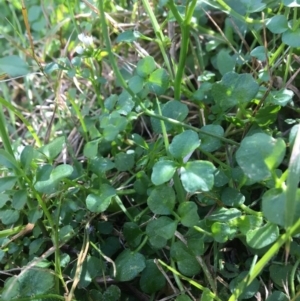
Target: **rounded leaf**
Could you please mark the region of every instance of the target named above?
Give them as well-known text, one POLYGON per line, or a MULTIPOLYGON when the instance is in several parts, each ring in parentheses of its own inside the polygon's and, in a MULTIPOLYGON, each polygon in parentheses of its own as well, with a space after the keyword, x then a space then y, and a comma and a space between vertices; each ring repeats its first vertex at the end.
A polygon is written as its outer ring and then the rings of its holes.
POLYGON ((300 28, 297 28, 294 30, 289 29, 282 34, 282 42, 291 47, 300 47, 300 38, 299 40, 300 34, 300 28))
POLYGON ((25 272, 26 273, 21 273, 18 277, 18 278, 20 285, 20 291, 22 295, 22 298, 26 296, 31 297, 35 295, 44 294, 50 290, 54 285, 54 281, 55 277, 53 273, 52 274, 50 270, 42 269, 35 267, 34 269, 30 269, 25 272))
POLYGON ((134 166, 135 160, 134 162, 135 156, 135 154, 133 150, 128 150, 126 153, 120 152, 115 156, 115 165, 119 172, 120 171, 127 171, 133 168, 134 166))
POLYGON ((200 145, 200 141, 197 133, 191 130, 187 130, 182 133, 178 135, 177 135, 173 138, 172 142, 169 147, 170 154, 175 158, 179 159, 179 158, 183 159, 183 158, 191 153, 200 145))
POLYGON ((155 220, 150 221, 147 225, 146 230, 150 242, 153 247, 159 249, 165 247, 167 243, 167 240, 171 239, 173 237, 176 230, 177 225, 176 221, 173 220, 168 217, 162 216, 155 220))
POLYGON ((181 219, 180 220, 183 225, 187 227, 191 227, 195 225, 196 225, 199 220, 199 218, 197 210, 198 210, 197 205, 193 202, 184 202, 179 205, 177 212, 181 219))
POLYGON ((230 187, 227 187, 222 191, 221 200, 224 205, 233 207, 237 207, 245 202, 245 196, 235 189, 230 187))
POLYGON ((216 222, 212 224, 211 230, 212 234, 216 242, 223 243, 230 239, 232 239, 234 235, 237 231, 237 229, 232 227, 228 224, 226 223, 216 222))
MULTIPOLYGON (((220 139, 207 135, 200 133, 199 136, 201 140, 201 150, 207 151, 208 152, 212 152, 218 149, 222 146, 222 143, 220 139)), ((224 135, 224 130, 220 125, 216 125, 210 124, 212 125, 207 125, 202 127, 201 129, 202 131, 223 137, 224 135)))
POLYGON ((191 277, 199 273, 201 269, 199 264, 194 255, 191 254, 189 250, 182 241, 177 241, 172 245, 170 254, 172 258, 176 261, 179 271, 183 274, 187 276, 191 277))
POLYGON ((271 295, 270 294, 266 300, 267 301, 288 301, 290 300, 287 295, 280 291, 273 291, 271 295))
POLYGON ((258 92, 259 88, 258 84, 250 74, 238 74, 234 72, 227 72, 223 77, 221 81, 213 84, 212 89, 212 95, 217 105, 224 111, 225 111, 237 105, 242 104, 248 103, 255 97, 258 92))
MULTIPOLYGON (((176 100, 171 100, 164 104, 161 104, 161 110, 162 116, 163 116, 180 121, 182 121, 187 117, 189 110, 186 104, 176 100)), ((159 119, 151 117, 151 122, 153 129, 155 133, 162 133, 161 125, 161 121, 159 119)), ((165 125, 167 131, 169 131, 175 127, 176 125, 166 122, 165 125)))
POLYGON ((278 226, 270 222, 268 223, 262 227, 253 230, 249 230, 246 235, 246 239, 247 243, 251 248, 258 249, 264 248, 266 246, 276 241, 279 236, 279 230, 278 226))
POLYGON ((164 186, 155 187, 151 192, 149 197, 147 201, 149 208, 153 213, 163 215, 170 215, 172 212, 174 208, 175 204, 175 193, 172 187, 164 185, 164 186))
POLYGON ((116 280, 121 281, 129 281, 133 279, 142 271, 143 271, 146 266, 144 257, 142 254, 138 253, 131 252, 130 250, 124 250, 117 258, 115 261, 116 268, 117 272, 116 276, 116 280))
POLYGON ((123 233, 127 243, 130 247, 131 248, 136 248, 140 244, 142 239, 143 233, 139 226, 135 223, 131 222, 127 222, 126 224, 125 222, 123 229, 123 233))
MULTIPOLYGON (((259 289, 260 285, 260 282, 255 278, 251 283, 251 284, 244 288, 243 293, 240 295, 239 300, 249 299, 255 295, 259 289)), ((231 291, 232 293, 235 289, 243 280, 248 274, 248 272, 246 271, 244 271, 231 281, 229 285, 231 291)))
POLYGON ((273 33, 275 34, 279 34, 285 32, 287 29, 288 31, 288 22, 285 16, 280 14, 281 15, 278 15, 274 16, 267 21, 266 25, 269 30, 273 33))
POLYGON ((281 139, 276 139, 264 133, 257 133, 242 140, 240 147, 236 154, 236 158, 239 165, 250 180, 254 182, 258 182, 263 180, 271 176, 271 171, 277 167, 282 161, 284 157, 285 153, 285 142, 281 139))
POLYGON ((93 193, 88 195, 86 199, 86 203, 87 209, 91 211, 92 212, 99 213, 104 211, 107 209, 111 202, 112 197, 116 196, 116 192, 115 190, 112 186, 105 184, 104 184, 100 186, 99 193, 97 194, 93 193))
POLYGON ((143 90, 143 85, 144 83, 143 78, 139 77, 141 76, 136 75, 136 76, 131 77, 128 83, 128 87, 130 88, 132 92, 136 94, 143 90))
POLYGON ((137 65, 136 72, 138 75, 145 78, 146 76, 150 74, 154 71, 156 67, 154 58, 150 56, 149 56, 140 60, 137 65))
POLYGON ((184 167, 181 168, 181 179, 183 186, 187 192, 192 193, 199 191, 208 191, 212 189, 214 182, 214 174, 215 168, 211 162, 205 161, 195 161, 186 163, 184 167))
POLYGON ((164 183, 169 181, 173 176, 176 170, 177 166, 177 165, 174 161, 168 160, 163 160, 156 162, 155 165, 154 164, 152 173, 151 177, 151 180, 154 185, 160 185, 164 183))
POLYGON ((158 69, 151 73, 151 74, 148 80, 147 84, 152 92, 156 94, 157 95, 161 95, 166 91, 169 86, 169 76, 166 70, 161 68, 162 69, 158 69))
POLYGON ((162 273, 159 270, 153 260, 147 260, 146 263, 146 268, 142 271, 140 281, 140 286, 142 290, 143 291, 148 294, 152 294, 160 290, 165 286, 166 282, 166 280, 162 273))

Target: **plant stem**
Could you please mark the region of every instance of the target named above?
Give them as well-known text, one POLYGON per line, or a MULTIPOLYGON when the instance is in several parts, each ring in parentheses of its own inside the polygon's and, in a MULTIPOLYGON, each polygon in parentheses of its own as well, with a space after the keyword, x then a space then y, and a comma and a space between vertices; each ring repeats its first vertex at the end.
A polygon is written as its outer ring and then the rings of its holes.
POLYGON ((229 301, 233 301, 238 300, 238 297, 242 294, 246 287, 248 287, 252 282, 259 274, 268 263, 271 259, 279 250, 283 244, 287 242, 300 227, 300 218, 293 226, 287 229, 286 233, 282 234, 279 238, 273 245, 265 254, 256 264, 254 267, 244 279, 245 280, 241 281, 234 291, 233 293, 228 300, 229 301))

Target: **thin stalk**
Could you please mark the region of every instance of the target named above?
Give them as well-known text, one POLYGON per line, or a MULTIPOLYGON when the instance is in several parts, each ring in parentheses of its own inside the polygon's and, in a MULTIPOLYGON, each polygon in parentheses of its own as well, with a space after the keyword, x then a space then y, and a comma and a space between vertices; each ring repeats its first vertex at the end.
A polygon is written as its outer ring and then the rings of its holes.
POLYGON ((289 163, 287 181, 286 197, 285 208, 285 229, 291 226, 295 220, 295 217, 297 217, 296 210, 297 196, 298 186, 300 178, 300 126, 299 124, 297 134, 295 139, 293 148, 289 163))
POLYGON ((290 277, 290 285, 291 293, 291 297, 294 298, 296 293, 295 292, 295 282, 294 284, 295 279, 295 275, 297 270, 300 263, 300 259, 298 259, 294 265, 291 272, 290 277))
POLYGON ((188 282, 192 285, 200 290, 205 291, 207 291, 210 297, 218 301, 222 301, 221 299, 208 289, 204 287, 199 283, 194 280, 187 277, 181 274, 175 269, 173 267, 169 266, 162 261, 160 260, 158 260, 158 262, 169 270, 174 274, 174 276, 176 275, 182 279, 187 281, 188 282))
POLYGON ((161 54, 162 54, 164 61, 165 64, 168 70, 168 72, 172 77, 172 70, 168 56, 165 49, 165 46, 167 39, 163 34, 163 33, 152 10, 148 0, 142 0, 143 5, 145 9, 146 13, 150 19, 156 36, 157 38, 157 42, 159 46, 161 54))
MULTIPOLYGON (((186 10, 186 15, 184 20, 182 20, 179 24, 181 28, 181 33, 182 37, 180 51, 179 61, 175 78, 174 85, 174 97, 176 100, 180 100, 181 92, 181 84, 184 71, 185 67, 186 59, 190 37, 190 25, 191 21, 197 2, 197 0, 193 0, 186 10)), ((170 10, 171 8, 173 14, 176 15, 175 9, 176 10, 178 9, 173 4, 171 0, 170 3, 170 10)))
POLYGON ((5 123, 6 125, 5 118, 3 112, 3 108, 1 104, 0 105, 0 137, 1 137, 4 148, 7 152, 8 153, 15 159, 14 153, 13 152, 8 134, 6 128, 5 123))
POLYGON ((233 301, 238 300, 238 297, 242 294, 246 287, 248 287, 264 268, 272 258, 287 241, 289 241, 292 236, 299 230, 300 226, 300 218, 293 226, 287 229, 286 233, 282 234, 279 238, 265 254, 256 264, 246 277, 239 284, 236 288, 233 293, 228 300, 229 301, 233 301))
POLYGON ((42 144, 37 134, 34 130, 30 123, 28 121, 18 110, 18 109, 4 99, 0 97, 0 104, 4 105, 6 107, 11 111, 17 116, 18 116, 25 125, 33 137, 38 147, 41 147, 42 145, 42 144))

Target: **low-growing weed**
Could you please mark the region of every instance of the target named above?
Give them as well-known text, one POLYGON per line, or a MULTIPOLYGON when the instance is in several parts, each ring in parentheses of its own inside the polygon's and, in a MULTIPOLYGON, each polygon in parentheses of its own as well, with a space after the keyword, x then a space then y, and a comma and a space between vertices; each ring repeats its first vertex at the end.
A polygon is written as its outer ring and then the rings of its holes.
POLYGON ((123 1, 12 1, 0 4, 1 25, 0 92, 0 169, 0 260, 1 300, 173 300, 181 301, 196 300, 296 300, 300 298, 299 262, 300 198, 299 181, 300 177, 299 76, 299 56, 300 38, 298 2, 289 0, 213 1, 123 1))

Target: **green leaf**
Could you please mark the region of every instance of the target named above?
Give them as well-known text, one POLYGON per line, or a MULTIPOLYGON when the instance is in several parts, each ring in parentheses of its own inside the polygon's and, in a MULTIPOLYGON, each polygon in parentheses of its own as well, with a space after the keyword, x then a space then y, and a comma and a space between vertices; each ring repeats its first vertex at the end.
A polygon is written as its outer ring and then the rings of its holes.
POLYGON ((236 159, 239 165, 250 180, 254 182, 258 182, 268 178, 271 176, 271 172, 281 163, 284 157, 285 153, 285 142, 281 139, 275 139, 267 134, 261 133, 256 133, 251 136, 246 138, 242 140, 240 147, 236 153, 236 159))
POLYGON ((28 145, 26 146, 25 146, 21 153, 20 157, 20 161, 22 165, 22 166, 26 171, 31 168, 30 167, 31 163, 34 158, 37 158, 38 154, 38 153, 32 146, 28 145))
POLYGON ((176 230, 177 225, 176 221, 174 221, 168 217, 162 216, 157 219, 153 220, 152 220, 148 223, 146 228, 146 232, 149 238, 149 240, 152 246, 157 249, 160 249, 166 246, 168 240, 172 238, 173 237, 176 230))
POLYGON ((131 112, 135 105, 135 103, 132 99, 132 98, 128 92, 124 90, 120 95, 119 94, 118 101, 116 107, 117 111, 116 112, 122 115, 124 115, 126 116, 131 112))
POLYGON ((181 179, 183 186, 187 192, 193 193, 197 191, 208 191, 212 189, 214 182, 214 174, 215 168, 211 162, 205 161, 192 161, 194 162, 189 162, 185 164, 185 166, 181 168, 181 179))
MULTIPOLYGON (((118 286, 114 285, 110 285, 107 290, 103 293, 103 301, 116 301, 120 300, 121 294, 120 288, 118 286)), ((101 300, 96 300, 99 301, 101 300)))
MULTIPOLYGON (((199 136, 201 140, 201 150, 208 151, 206 152, 211 152, 215 151, 221 147, 222 145, 222 143, 220 139, 212 137, 211 136, 200 133, 199 136)), ((201 129, 202 131, 223 137, 224 135, 224 129, 219 125, 210 124, 210 125, 203 126, 201 129)))
POLYGON ((237 218, 237 225, 241 233, 245 235, 251 230, 252 230, 262 226, 263 220, 262 216, 246 215, 244 215, 237 218))
POLYGON ((88 158, 88 159, 92 159, 96 157, 98 154, 98 147, 100 139, 95 139, 97 140, 88 141, 84 146, 84 156, 88 158))
POLYGON ((215 240, 216 241, 220 243, 225 243, 227 240, 232 239, 237 232, 237 229, 232 227, 228 224, 226 223, 216 222, 212 224, 211 229, 212 234, 215 240))
MULTIPOLYGON (((182 103, 179 101, 175 100, 171 100, 166 103, 161 105, 161 109, 162 115, 163 116, 180 121, 184 121, 188 114, 189 110, 186 104, 182 103)), ((158 133, 162 133, 161 125, 161 121, 159 119, 151 117, 151 122, 154 132, 158 133)), ((172 123, 165 122, 166 131, 169 131, 175 128, 175 125, 171 124, 172 123)))
POLYGON ((98 175, 102 175, 106 173, 108 171, 114 168, 115 168, 115 164, 108 158, 98 157, 94 157, 90 162, 90 167, 91 171, 98 175))
POLYGON ((103 137, 105 140, 110 142, 115 140, 117 136, 119 133, 119 129, 115 126, 111 124, 110 124, 106 126, 103 131, 103 137))
POLYGON ((258 46, 254 48, 250 53, 251 56, 256 58, 260 61, 266 61, 267 59, 266 55, 267 53, 267 52, 264 46, 258 46))
POLYGON ((254 117, 254 121, 261 127, 266 127, 272 124, 276 121, 278 114, 281 109, 281 106, 279 105, 268 105, 259 109, 259 110, 255 116, 254 117))
POLYGON ((197 260, 194 255, 192 255, 188 249, 184 244, 183 242, 179 241, 176 242, 172 244, 170 254, 173 259, 177 263, 178 269, 181 273, 187 276, 191 277, 199 273, 200 271, 200 266, 197 260))
POLYGON ((164 92, 168 89, 169 85, 169 76, 166 70, 161 68, 162 69, 158 69, 151 73, 151 75, 149 76, 147 84, 152 92, 158 96, 164 94, 164 92))
POLYGON ((214 221, 226 222, 241 216, 242 215, 241 211, 235 208, 229 208, 231 209, 223 208, 218 208, 210 215, 206 218, 209 220, 214 221))
POLYGON ((233 71, 236 63, 236 60, 229 54, 228 50, 222 49, 219 53, 218 51, 216 65, 217 63, 217 68, 221 74, 222 75, 227 74, 225 73, 229 72, 233 71))
POLYGON ((7 209, 5 210, 0 210, 0 219, 4 225, 9 225, 13 224, 18 221, 20 215, 19 212, 20 211, 7 209))
POLYGON ((217 105, 224 111, 234 107, 234 106, 244 104, 249 102, 254 99, 259 89, 259 86, 250 74, 239 74, 232 72, 230 72, 225 74, 220 82, 213 84, 212 89, 212 94, 217 105))
POLYGON ((174 208, 175 204, 175 193, 172 187, 165 185, 157 187, 156 187, 151 191, 150 195, 147 200, 147 205, 148 203, 149 208, 153 213, 163 215, 170 215, 172 212, 174 208))
POLYGON ((40 219, 43 215, 43 209, 42 211, 39 207, 35 207, 35 208, 30 209, 27 214, 28 218, 28 222, 31 223, 35 224, 39 218, 40 219))
POLYGON ((154 71, 156 67, 155 61, 153 57, 152 56, 148 56, 140 60, 139 61, 137 65, 136 71, 138 75, 144 78, 146 77, 154 71))
POLYGON ((276 105, 281 106, 285 106, 290 102, 293 100, 294 92, 290 90, 284 89, 282 89, 278 91, 271 91, 268 97, 267 98, 267 102, 276 105))
POLYGON ((150 259, 146 261, 146 268, 142 271, 141 276, 139 283, 142 290, 144 292, 148 294, 152 294, 156 292, 161 290, 166 284, 166 280, 162 273, 161 273, 152 259, 150 259))
MULTIPOLYGON (((192 301, 192 299, 187 295, 183 294, 179 296, 174 300, 177 301, 192 301)), ((210 299, 211 301, 211 297, 210 295, 210 299)))
POLYGON ((276 264, 274 263, 269 267, 270 275, 271 280, 275 283, 274 284, 280 287, 284 287, 289 278, 293 268, 294 267, 290 264, 284 265, 280 264, 276 264))
POLYGON ((140 37, 140 33, 138 31, 134 30, 126 30, 128 31, 121 32, 118 36, 116 40, 117 43, 124 42, 130 43, 135 41, 140 37))
POLYGON ((40 269, 36 267, 35 268, 26 270, 25 272, 20 274, 20 276, 18 276, 18 281, 20 284, 20 291, 23 297, 28 296, 26 297, 31 297, 35 295, 43 294, 47 293, 50 289, 52 289, 54 285, 54 281, 55 277, 53 273, 52 274, 50 270, 44 269, 40 269))
POLYGON ((279 236, 279 230, 278 226, 272 223, 268 222, 262 227, 253 230, 249 230, 246 235, 246 240, 248 245, 252 248, 256 249, 260 249, 265 247, 277 240, 279 236))
POLYGON ((289 7, 300 7, 300 0, 283 0, 283 5, 289 7))
POLYGON ((290 131, 289 138, 289 144, 291 148, 293 147, 297 134, 299 130, 300 125, 298 124, 297 124, 293 126, 290 131))
POLYGON ((5 150, 4 149, 0 149, 0 166, 3 166, 9 169, 14 169, 18 170, 19 168, 18 162, 16 161, 14 157, 5 150))
POLYGON ((282 35, 282 42, 291 47, 300 47, 300 38, 299 40, 300 34, 300 29, 299 27, 294 30, 289 29, 285 31, 282 35))
POLYGON ((206 249, 206 247, 204 243, 205 237, 205 235, 204 234, 199 232, 193 228, 189 228, 189 229, 186 236, 188 249, 191 253, 192 254, 196 256, 201 256, 205 253, 206 249))
POLYGON ((214 182, 214 186, 217 187, 221 187, 225 185, 229 182, 229 178, 221 168, 218 168, 214 174, 215 177, 214 182))
POLYGON ((10 77, 14 77, 21 76, 28 74, 29 72, 28 64, 22 59, 19 57, 15 55, 10 55, 12 56, 8 56, 1 58, 0 59, 0 71, 1 71, 8 74, 10 77))
POLYGON ((284 223, 285 217, 285 194, 281 189, 277 189, 273 188, 274 189, 267 190, 264 194, 262 198, 262 210, 265 217, 266 218, 271 222, 278 225, 283 226, 286 224, 284 223))
POLYGON ((115 156, 115 165, 119 172, 120 171, 126 171, 131 170, 134 166, 135 160, 135 154, 133 150, 128 150, 126 153, 120 152, 115 156))
POLYGON ((180 204, 177 210, 177 214, 179 215, 180 219, 180 221, 184 226, 189 227, 196 225, 199 220, 199 217, 197 212, 198 210, 197 205, 193 202, 185 202, 180 204))
POLYGON ((0 193, 4 192, 8 190, 11 190, 14 186, 17 180, 17 177, 11 176, 7 176, 9 177, 4 177, 0 178, 0 193))
POLYGON ((114 108, 118 100, 118 95, 114 94, 112 94, 107 98, 105 99, 104 104, 105 108, 110 111, 112 111, 114 108))
POLYGON ((143 86, 144 82, 143 78, 137 75, 132 77, 131 77, 128 83, 128 87, 131 89, 134 94, 136 94, 142 91, 143 90, 143 86))
POLYGON ((197 133, 191 130, 187 130, 182 133, 174 137, 169 147, 170 154, 175 158, 179 159, 183 159, 183 158, 191 153, 200 145, 200 141, 197 133))
POLYGON ((126 222, 124 225, 123 229, 123 233, 126 241, 130 248, 136 248, 140 244, 142 239, 143 233, 139 226, 135 223, 131 222, 126 222))
POLYGON ((287 295, 280 291, 273 291, 271 295, 270 294, 266 300, 267 301, 288 301, 290 300, 287 295))
POLYGON ((12 207, 17 210, 22 210, 24 207, 27 201, 27 191, 25 190, 17 190, 13 195, 12 203, 12 207))
POLYGON ((48 194, 53 193, 56 191, 57 186, 61 180, 70 176, 73 172, 73 168, 71 165, 63 164, 59 165, 53 169, 52 169, 50 174, 49 175, 50 168, 48 171, 42 179, 38 179, 34 186, 37 191, 39 192, 48 194))
POLYGON ((36 239, 31 242, 29 246, 29 255, 35 255, 38 251, 42 252, 44 248, 43 247, 43 243, 45 243, 45 240, 42 238, 38 238, 40 239, 36 239))
POLYGON ((92 212, 99 213, 103 212, 107 209, 111 202, 112 196, 113 198, 116 194, 116 190, 111 186, 107 184, 102 184, 99 189, 99 191, 97 194, 93 193, 88 195, 86 199, 86 203, 87 209, 91 211, 92 212))
MULTIPOLYGON (((103 275, 104 272, 105 274, 105 265, 102 260, 96 257, 92 256, 87 256, 82 265, 82 268, 80 276, 80 280, 78 286, 80 288, 85 288, 91 283, 94 278, 98 276, 98 277, 103 275)), ((76 266, 74 265, 72 272, 72 276, 75 275, 75 270, 76 266)))
POLYGON ((251 13, 258 12, 262 11, 266 6, 266 3, 263 3, 262 0, 246 0, 248 1, 243 1, 243 2, 245 5, 247 13, 251 13))
POLYGON ((39 151, 43 153, 49 160, 53 160, 54 159, 61 153, 65 143, 65 137, 63 136, 55 139, 46 145, 40 148, 39 151))
POLYGON ((19 295, 20 297, 20 284, 18 280, 17 276, 14 276, 9 278, 5 281, 1 296, 2 300, 5 301, 9 301, 13 299, 16 299, 19 295))
MULTIPOLYGON (((249 299, 253 297, 258 291, 260 286, 260 282, 255 278, 248 286, 244 288, 243 293, 239 296, 239 300, 249 299)), ((248 274, 248 272, 246 271, 244 271, 231 281, 229 285, 230 290, 231 290, 232 293, 235 289, 243 280, 248 274)))
POLYGON ((234 207, 238 207, 239 206, 245 202, 245 196, 235 189, 230 187, 226 187, 222 192, 221 199, 222 203, 226 206, 234 207))
POLYGON ((73 227, 71 225, 68 225, 64 226, 60 229, 59 230, 58 237, 60 242, 65 242, 72 237, 75 232, 74 231, 73 227))
POLYGON ((115 261, 116 269, 117 269, 116 280, 124 282, 125 281, 129 281, 133 279, 142 271, 143 271, 146 266, 145 261, 145 259, 143 255, 139 253, 132 252, 129 250, 124 250, 117 258, 115 261))
POLYGON ((168 160, 160 160, 154 164, 151 177, 151 180, 154 185, 160 185, 164 183, 169 181, 173 176, 176 170, 177 166, 177 165, 174 161, 168 160))
POLYGON ((267 28, 273 33, 275 34, 279 34, 283 33, 289 29, 288 24, 288 22, 285 16, 281 14, 277 15, 276 15, 269 19, 266 23, 267 28))

